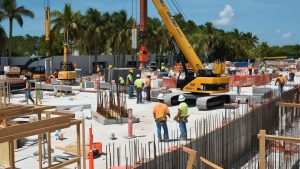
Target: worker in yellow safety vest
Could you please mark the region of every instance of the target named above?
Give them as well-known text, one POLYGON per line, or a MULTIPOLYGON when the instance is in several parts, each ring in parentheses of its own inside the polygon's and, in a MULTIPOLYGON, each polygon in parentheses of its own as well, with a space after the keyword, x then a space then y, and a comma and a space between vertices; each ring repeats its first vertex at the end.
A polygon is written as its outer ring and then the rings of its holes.
POLYGON ((165 103, 164 105, 164 94, 160 93, 157 97, 158 101, 159 101, 155 106, 153 110, 153 116, 155 120, 157 129, 157 134, 159 142, 162 142, 161 132, 161 128, 163 128, 164 132, 164 141, 167 142, 169 141, 168 129, 167 124, 167 115, 170 119, 170 112, 168 107, 165 103))
POLYGON ((164 63, 161 63, 161 67, 160 71, 162 72, 166 72, 166 67, 164 63))
POLYGON ((189 117, 188 112, 188 106, 186 102, 185 101, 185 97, 182 95, 181 94, 178 98, 178 100, 180 103, 178 107, 178 112, 176 116, 175 115, 174 120, 178 122, 179 123, 180 135, 180 139, 182 140, 186 140, 187 138, 187 132, 186 123, 188 122, 187 118, 189 117))
POLYGON ((130 71, 129 69, 129 74, 127 76, 127 84, 129 88, 128 92, 129 98, 133 98, 134 86, 133 72, 132 68, 130 71))
POLYGON ((147 75, 145 88, 146 92, 146 97, 147 101, 151 101, 151 95, 150 97, 151 93, 151 73, 148 73, 147 75))
POLYGON ((143 103, 142 100, 142 93, 144 85, 144 83, 140 78, 140 74, 137 74, 136 77, 136 81, 135 79, 134 85, 136 90, 137 96, 137 104, 142 103, 143 103))
POLYGON ((124 78, 120 76, 119 79, 119 83, 121 86, 125 86, 125 82, 124 78))
POLYGON ((277 83, 279 83, 279 87, 278 85, 280 93, 284 92, 283 91, 283 88, 285 84, 285 79, 281 73, 277 79, 276 80, 275 85, 276 87, 277 83))
POLYGON ((99 76, 101 71, 100 65, 97 65, 96 72, 99 76))

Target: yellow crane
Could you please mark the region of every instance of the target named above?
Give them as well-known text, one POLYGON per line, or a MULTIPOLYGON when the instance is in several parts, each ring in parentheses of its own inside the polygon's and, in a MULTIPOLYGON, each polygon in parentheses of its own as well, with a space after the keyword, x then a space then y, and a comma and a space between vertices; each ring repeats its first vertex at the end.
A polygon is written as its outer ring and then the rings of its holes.
MULTIPOLYGON (((164 0, 152 0, 155 6, 165 25, 168 30, 171 37, 175 41, 177 46, 181 51, 184 56, 190 65, 192 69, 187 69, 184 62, 183 63, 184 70, 180 72, 177 82, 177 88, 185 92, 189 92, 191 94, 185 94, 187 98, 196 100, 196 102, 198 109, 207 109, 218 106, 222 105, 226 102, 230 102, 230 95, 210 95, 213 94, 220 94, 225 93, 229 91, 229 77, 224 75, 225 69, 225 65, 217 61, 213 65, 213 69, 211 70, 206 69, 199 58, 191 45, 171 14, 169 9, 164 0)), ((169 104, 173 104, 177 102, 178 95, 172 95, 169 99, 169 104)))

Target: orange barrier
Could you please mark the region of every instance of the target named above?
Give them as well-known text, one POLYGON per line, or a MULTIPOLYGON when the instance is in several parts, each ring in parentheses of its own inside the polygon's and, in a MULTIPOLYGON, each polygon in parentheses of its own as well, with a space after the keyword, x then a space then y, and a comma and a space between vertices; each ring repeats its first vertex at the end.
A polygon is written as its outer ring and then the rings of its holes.
POLYGON ((235 86, 233 87, 240 86, 244 87, 249 86, 259 86, 268 84, 274 78, 278 77, 280 75, 277 73, 273 73, 271 74, 255 75, 249 76, 251 75, 240 75, 230 76, 230 86, 235 86))
POLYGON ((163 77, 162 79, 163 79, 162 81, 162 85, 160 86, 165 87, 172 88, 176 88, 176 78, 163 77))

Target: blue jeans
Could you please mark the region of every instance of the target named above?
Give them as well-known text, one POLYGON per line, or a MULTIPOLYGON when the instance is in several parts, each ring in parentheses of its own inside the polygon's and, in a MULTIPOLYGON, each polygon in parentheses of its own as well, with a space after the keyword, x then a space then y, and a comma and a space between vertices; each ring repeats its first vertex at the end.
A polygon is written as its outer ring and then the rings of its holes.
POLYGON ((161 142, 162 138, 161 135, 161 128, 163 128, 164 132, 164 141, 169 141, 168 129, 167 124, 166 122, 162 122, 164 123, 157 121, 156 122, 157 130, 157 134, 158 138, 161 142))
POLYGON ((150 90, 151 92, 151 87, 146 87, 146 97, 147 101, 151 101, 150 90))
POLYGON ((129 85, 129 89, 128 93, 129 97, 133 97, 134 85, 129 85))
POLYGON ((187 136, 186 122, 185 122, 182 120, 180 120, 179 124, 180 134, 180 138, 185 138, 186 140, 187 136))
POLYGON ((31 95, 31 91, 30 90, 26 90, 26 91, 25 95, 26 99, 30 99, 33 104, 34 102, 34 101, 31 95))
POLYGON ((137 103, 142 103, 142 90, 143 92, 142 88, 136 88, 137 98, 137 103))
POLYGON ((280 92, 281 95, 283 91, 283 85, 278 84, 278 88, 280 92))

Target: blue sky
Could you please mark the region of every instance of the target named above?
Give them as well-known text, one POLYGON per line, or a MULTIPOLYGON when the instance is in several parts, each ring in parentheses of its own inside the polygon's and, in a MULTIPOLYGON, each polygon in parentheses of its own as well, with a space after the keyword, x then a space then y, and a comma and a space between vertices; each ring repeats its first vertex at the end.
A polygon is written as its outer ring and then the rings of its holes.
MULTIPOLYGON (((242 31, 247 32, 251 32, 259 37, 260 41, 265 41, 272 45, 300 44, 300 21, 299 23, 300 13, 299 9, 300 5, 300 0, 177 0, 187 18, 193 20, 198 24, 203 24, 206 22, 212 22, 219 28, 230 30, 237 28, 242 31)), ((54 0, 50 0, 51 6, 51 10, 62 10, 65 2, 71 3, 74 10, 80 10, 84 14, 89 7, 96 8, 101 11, 117 11, 123 9, 127 11, 129 16, 131 16, 132 10, 132 0, 54 0)), ((22 35, 27 34, 36 35, 40 35, 44 33, 44 0, 17 0, 18 6, 23 5, 33 11, 36 15, 34 19, 24 18, 24 25, 22 29, 16 24, 14 24, 14 35, 22 35)), ((147 14, 152 17, 159 17, 152 3, 152 0, 148 0, 149 9, 147 14)), ((8 31, 8 21, 0 23, 8 31)), ((139 0, 133 0, 135 2, 139 2, 139 0)), ((135 7, 133 11, 137 11, 135 7)), ((173 1, 167 0, 171 3, 173 1)))

